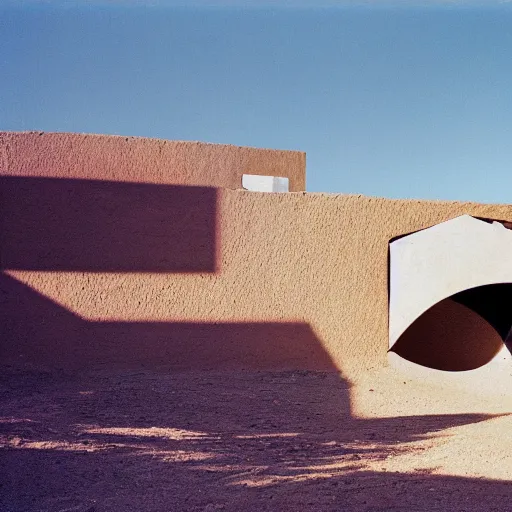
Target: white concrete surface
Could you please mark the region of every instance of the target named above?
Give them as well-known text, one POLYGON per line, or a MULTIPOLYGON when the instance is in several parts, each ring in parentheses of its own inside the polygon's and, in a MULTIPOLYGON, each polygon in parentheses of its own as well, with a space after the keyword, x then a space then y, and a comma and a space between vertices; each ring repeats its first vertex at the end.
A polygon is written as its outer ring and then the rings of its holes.
POLYGON ((433 305, 461 291, 484 285, 502 283, 512 283, 512 231, 505 228, 499 223, 491 224, 474 218, 468 215, 464 215, 399 239, 390 244, 390 296, 389 319, 389 348, 391 348, 410 325, 433 305))
POLYGON ((242 179, 242 184, 243 188, 250 191, 267 192, 289 192, 289 179, 284 177, 266 176, 243 174, 242 179))

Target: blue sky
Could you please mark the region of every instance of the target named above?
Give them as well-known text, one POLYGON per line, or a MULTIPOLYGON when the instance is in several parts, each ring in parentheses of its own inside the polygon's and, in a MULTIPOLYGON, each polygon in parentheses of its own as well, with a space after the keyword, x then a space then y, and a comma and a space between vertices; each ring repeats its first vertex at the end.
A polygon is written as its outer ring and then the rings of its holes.
POLYGON ((453 199, 512 203, 512 3, 465 1, 406 2, 321 0, 316 2, 276 0, 189 1, 186 8, 173 0, 98 0, 86 1, 4 0, 0 9, 0 129, 105 133, 215 142, 306 151, 308 156, 308 191, 354 193, 399 198, 453 199))

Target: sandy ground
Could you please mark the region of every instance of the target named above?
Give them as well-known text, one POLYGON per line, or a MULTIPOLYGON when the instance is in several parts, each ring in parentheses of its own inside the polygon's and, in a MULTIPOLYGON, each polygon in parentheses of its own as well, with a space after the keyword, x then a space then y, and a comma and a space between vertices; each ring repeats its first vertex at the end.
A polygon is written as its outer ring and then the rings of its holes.
POLYGON ((429 408, 422 405, 433 390, 411 389, 394 394, 391 385, 362 383, 352 387, 335 373, 298 371, 270 372, 178 373, 146 371, 116 373, 98 372, 78 376, 3 368, 0 384, 0 511, 100 512, 109 511, 389 511, 512 511, 512 435, 512 417, 502 413, 427 414, 429 408), (393 395, 417 402, 418 415, 402 415, 393 404, 393 395), (373 409, 373 417, 356 417, 354 402, 356 395, 373 409))

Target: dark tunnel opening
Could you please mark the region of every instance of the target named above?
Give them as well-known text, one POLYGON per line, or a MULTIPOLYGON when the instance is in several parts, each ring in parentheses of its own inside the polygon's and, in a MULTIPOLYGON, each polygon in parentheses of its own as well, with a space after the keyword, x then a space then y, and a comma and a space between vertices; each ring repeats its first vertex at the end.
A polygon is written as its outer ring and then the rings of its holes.
POLYGON ((463 291, 443 300, 436 304, 415 320, 401 336, 390 350, 408 361, 433 369, 455 372, 476 369, 490 362, 505 345, 510 351, 508 337, 512 324, 512 283, 502 283, 482 286, 463 291))
POLYGON ((506 340, 512 325, 512 283, 497 283, 478 287, 465 290, 450 297, 455 301, 467 307, 481 316, 497 330, 503 340, 506 340))

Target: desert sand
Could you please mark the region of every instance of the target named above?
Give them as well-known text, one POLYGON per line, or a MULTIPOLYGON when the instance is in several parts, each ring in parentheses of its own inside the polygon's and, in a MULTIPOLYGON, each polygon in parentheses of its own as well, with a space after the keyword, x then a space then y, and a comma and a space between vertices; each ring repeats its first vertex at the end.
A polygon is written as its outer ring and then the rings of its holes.
MULTIPOLYGON (((72 374, 10 368, 2 370, 1 393, 0 509, 5 512, 38 511, 58 512, 156 511, 366 511, 506 511, 512 508, 512 489, 510 485, 512 416, 506 415, 506 409, 482 413, 456 413, 424 414, 425 410, 456 410, 454 391, 422 385, 398 375, 374 376, 372 381, 350 385, 336 372, 291 371, 172 372, 150 370, 72 374), (402 398, 397 391, 398 381, 407 391, 407 411, 418 410, 418 415, 397 416, 402 398), (352 397, 364 404, 374 417, 357 417, 352 397)), ((487 397, 467 396, 472 408, 490 411, 487 397)))

